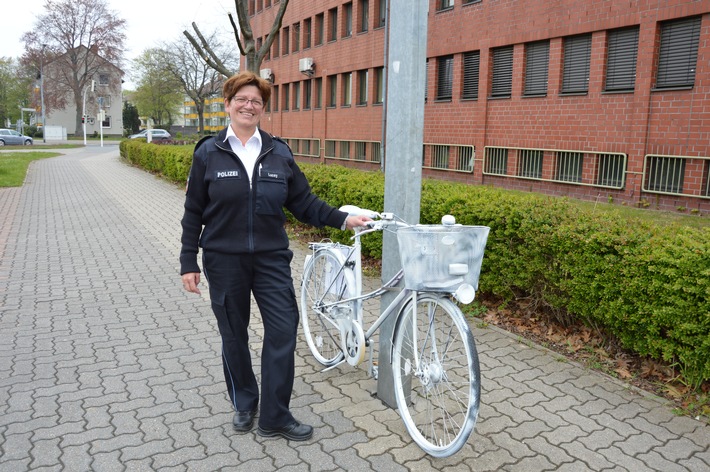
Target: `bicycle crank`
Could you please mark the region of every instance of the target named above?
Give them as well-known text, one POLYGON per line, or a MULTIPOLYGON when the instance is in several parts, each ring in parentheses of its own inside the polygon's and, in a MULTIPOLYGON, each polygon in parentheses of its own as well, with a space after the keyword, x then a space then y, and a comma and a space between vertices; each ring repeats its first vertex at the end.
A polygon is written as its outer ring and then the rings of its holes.
POLYGON ((348 363, 353 366, 357 366, 364 360, 365 354, 365 343, 364 332, 359 323, 355 320, 350 320, 342 336, 343 346, 343 352, 348 363))

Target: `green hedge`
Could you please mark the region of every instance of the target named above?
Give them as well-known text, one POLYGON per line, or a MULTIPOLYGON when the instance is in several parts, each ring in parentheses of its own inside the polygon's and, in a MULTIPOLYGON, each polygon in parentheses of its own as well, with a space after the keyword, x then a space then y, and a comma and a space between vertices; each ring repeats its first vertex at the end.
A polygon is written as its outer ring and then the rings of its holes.
MULTIPOLYGON (((422 188, 421 223, 438 223, 443 214, 453 214, 461 224, 491 226, 479 286, 481 291, 506 299, 529 297, 564 323, 579 321, 596 328, 619 341, 626 349, 677 365, 684 380, 695 387, 710 379, 710 228, 698 229, 674 225, 663 225, 629 219, 613 212, 586 210, 566 199, 513 192, 488 187, 424 180, 422 188)), ((381 211, 384 201, 384 179, 382 173, 369 173, 337 166, 301 165, 316 193, 333 205, 353 204, 381 211)), ((369 237, 363 239, 363 252, 374 257, 381 257, 381 238, 369 237)), ((346 242, 348 236, 337 230, 329 230, 329 238, 346 242)))
MULTIPOLYGON (((478 290, 508 300, 527 296, 565 324, 580 321, 605 333, 632 351, 674 364, 679 370, 684 381, 695 387, 710 379, 710 228, 696 229, 678 225, 662 225, 623 217, 613 212, 586 210, 564 199, 439 181, 423 180, 420 223, 438 223, 443 214, 453 214, 460 224, 488 225, 491 229, 478 290)), ((315 193, 334 206, 351 204, 382 211, 384 203, 384 176, 379 172, 365 172, 338 166, 300 164, 315 193)), ((191 151, 181 147, 152 145, 123 141, 121 145, 122 156, 151 172, 157 172, 176 182, 184 183, 191 160, 191 151)), ((382 249, 381 234, 363 238, 363 253, 379 259, 382 249)), ((327 238, 347 243, 349 233, 327 228, 327 238)))

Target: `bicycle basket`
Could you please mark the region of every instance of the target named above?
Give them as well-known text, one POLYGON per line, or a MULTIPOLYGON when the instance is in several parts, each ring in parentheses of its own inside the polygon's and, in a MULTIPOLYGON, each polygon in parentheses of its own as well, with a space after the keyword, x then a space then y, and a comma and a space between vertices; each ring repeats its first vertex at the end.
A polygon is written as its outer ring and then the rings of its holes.
POLYGON ((455 292, 460 285, 468 283, 477 291, 483 256, 490 228, 485 226, 465 226, 420 225, 398 229, 397 234, 401 261, 404 272, 405 288, 420 291, 455 292))

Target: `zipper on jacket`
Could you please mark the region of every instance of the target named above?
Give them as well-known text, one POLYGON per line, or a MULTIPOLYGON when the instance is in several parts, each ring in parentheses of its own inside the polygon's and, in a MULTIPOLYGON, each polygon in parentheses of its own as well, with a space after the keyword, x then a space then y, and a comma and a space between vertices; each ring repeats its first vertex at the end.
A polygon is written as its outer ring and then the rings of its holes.
POLYGON ((256 197, 256 189, 254 185, 252 185, 254 178, 261 176, 261 172, 262 166, 261 161, 265 155, 273 149, 273 145, 269 148, 262 151, 255 161, 255 172, 253 173, 253 177, 250 181, 249 204, 248 221, 249 249, 250 253, 253 253, 255 249, 254 240, 254 216, 256 197))

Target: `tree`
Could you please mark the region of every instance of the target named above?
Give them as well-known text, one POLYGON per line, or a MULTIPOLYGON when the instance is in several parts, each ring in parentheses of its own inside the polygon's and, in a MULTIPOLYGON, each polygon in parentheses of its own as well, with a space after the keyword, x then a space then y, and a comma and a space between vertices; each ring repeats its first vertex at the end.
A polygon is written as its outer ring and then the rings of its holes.
POLYGON ((170 59, 158 47, 144 51, 134 62, 134 69, 139 77, 137 89, 134 93, 132 101, 139 110, 140 115, 151 119, 154 126, 169 129, 173 122, 173 115, 177 113, 183 100, 182 85, 170 72, 166 61, 170 59))
POLYGON ((8 125, 13 126, 21 116, 20 108, 30 107, 30 103, 28 99, 29 92, 32 87, 33 78, 24 73, 14 59, 10 58, 0 57, 0 128, 8 125))
POLYGON ((132 134, 137 133, 140 129, 141 120, 140 120, 138 111, 136 107, 127 101, 125 101, 122 113, 123 124, 124 130, 126 130, 128 134, 132 134))
MULTIPOLYGON (((166 66, 171 75, 180 82, 181 88, 188 97, 194 102, 198 116, 199 128, 200 133, 204 131, 204 115, 205 99, 220 94, 222 81, 225 76, 207 65, 186 39, 182 37, 173 43, 163 47, 161 52, 165 57, 161 60, 166 66)), ((216 38, 214 32, 207 40, 211 47, 211 50, 215 52, 221 63, 230 66, 236 61, 229 59, 229 55, 216 38)), ((234 69, 239 67, 235 64, 234 69)))
MULTIPOLYGON (((271 29, 261 47, 257 50, 256 43, 249 19, 248 0, 234 0, 239 24, 235 24, 232 14, 228 14, 237 45, 241 55, 246 57, 246 69, 258 74, 262 61, 268 53, 273 42, 281 27, 284 14, 288 5, 289 0, 281 0, 280 6, 271 29)), ((221 74, 228 77, 237 72, 230 69, 220 60, 220 56, 214 51, 209 42, 201 33, 196 23, 192 22, 192 26, 198 38, 199 42, 186 30, 183 32, 203 60, 212 68, 221 74)))
MULTIPOLYGON (((38 71, 44 68, 45 107, 50 111, 53 106, 59 108, 66 106, 66 102, 73 102, 76 110, 76 130, 80 129, 85 89, 91 85, 91 80, 103 70, 108 63, 116 67, 121 66, 125 37, 125 20, 119 18, 115 12, 109 9, 107 0, 46 0, 42 11, 47 13, 38 16, 33 29, 22 36, 27 51, 21 60, 27 65, 34 64, 38 71)), ((115 77, 116 83, 121 78, 115 77)))

